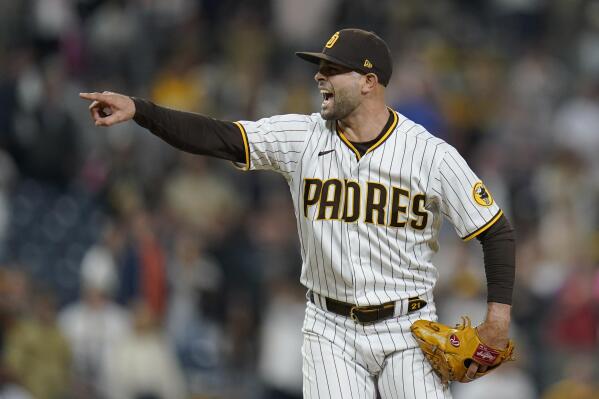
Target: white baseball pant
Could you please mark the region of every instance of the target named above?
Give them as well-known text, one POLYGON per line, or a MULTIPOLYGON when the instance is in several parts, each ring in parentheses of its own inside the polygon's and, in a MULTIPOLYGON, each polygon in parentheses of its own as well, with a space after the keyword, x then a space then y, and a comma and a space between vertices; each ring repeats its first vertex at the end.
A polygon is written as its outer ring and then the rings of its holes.
POLYGON ((426 307, 418 311, 371 324, 359 324, 349 318, 325 311, 308 300, 303 329, 303 395, 305 399, 396 399, 451 399, 450 389, 441 383, 440 379, 434 372, 410 332, 410 325, 417 319, 437 320, 434 304, 431 299, 426 307))

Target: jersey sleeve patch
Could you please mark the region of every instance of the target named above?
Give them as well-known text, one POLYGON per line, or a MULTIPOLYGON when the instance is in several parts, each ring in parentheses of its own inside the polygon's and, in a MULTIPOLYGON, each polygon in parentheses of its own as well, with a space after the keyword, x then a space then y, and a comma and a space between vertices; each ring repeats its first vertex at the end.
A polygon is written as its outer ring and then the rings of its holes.
POLYGON ((472 195, 475 202, 479 205, 487 208, 493 205, 494 201, 493 197, 489 191, 481 181, 477 181, 474 185, 472 189, 472 195))

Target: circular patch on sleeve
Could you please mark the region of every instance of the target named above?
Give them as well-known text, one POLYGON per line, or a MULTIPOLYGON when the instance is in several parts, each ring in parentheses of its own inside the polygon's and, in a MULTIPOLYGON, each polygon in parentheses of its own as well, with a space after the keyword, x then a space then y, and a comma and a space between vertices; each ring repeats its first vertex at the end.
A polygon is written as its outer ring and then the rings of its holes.
POLYGON ((478 181, 473 187, 472 193, 475 201, 479 205, 485 207, 490 207, 494 202, 493 198, 490 193, 487 189, 482 182, 478 181))

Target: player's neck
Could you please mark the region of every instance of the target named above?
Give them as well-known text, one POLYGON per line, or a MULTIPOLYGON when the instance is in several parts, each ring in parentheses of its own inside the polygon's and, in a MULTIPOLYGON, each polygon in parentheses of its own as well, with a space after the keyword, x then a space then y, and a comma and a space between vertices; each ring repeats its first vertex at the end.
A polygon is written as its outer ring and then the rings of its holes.
POLYGON ((384 127, 389 119, 389 112, 387 107, 383 102, 379 102, 372 104, 363 104, 351 114, 347 117, 338 121, 339 125, 343 131, 346 138, 353 142, 367 142, 376 138, 384 127))

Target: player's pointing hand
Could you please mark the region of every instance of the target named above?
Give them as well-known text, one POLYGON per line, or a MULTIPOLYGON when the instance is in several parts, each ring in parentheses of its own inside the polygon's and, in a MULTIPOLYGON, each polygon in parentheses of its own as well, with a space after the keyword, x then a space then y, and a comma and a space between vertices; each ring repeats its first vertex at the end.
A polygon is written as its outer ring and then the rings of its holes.
POLYGON ((102 93, 80 93, 79 96, 84 99, 92 101, 89 107, 90 112, 96 126, 111 126, 118 123, 127 121, 133 118, 135 114, 135 104, 131 98, 121 94, 105 91, 102 93))

